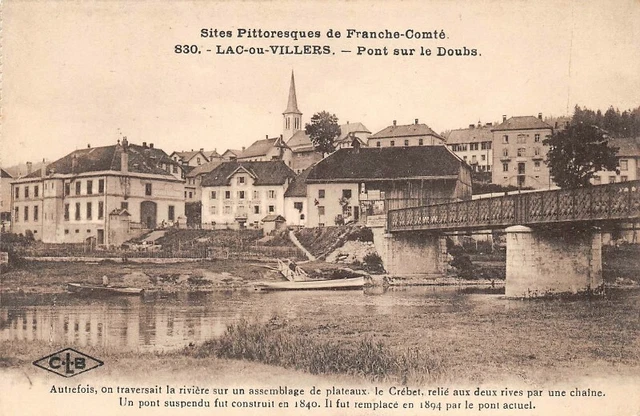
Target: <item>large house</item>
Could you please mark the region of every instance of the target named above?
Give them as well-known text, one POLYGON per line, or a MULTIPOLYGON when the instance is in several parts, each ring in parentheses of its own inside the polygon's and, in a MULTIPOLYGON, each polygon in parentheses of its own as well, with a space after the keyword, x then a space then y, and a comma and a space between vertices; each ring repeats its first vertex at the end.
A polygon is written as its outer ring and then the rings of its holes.
POLYGON ((311 227, 332 225, 350 221, 362 221, 364 217, 383 216, 388 209, 423 205, 467 199, 471 199, 471 168, 445 146, 399 147, 371 147, 361 148, 357 146, 353 148, 338 150, 313 166, 307 174, 306 183, 306 216, 305 226, 311 227))
POLYGON ((602 171, 596 172, 591 182, 594 184, 600 184, 622 182, 640 179, 640 137, 631 137, 629 138, 613 138, 609 139, 609 146, 618 148, 617 156, 618 162, 618 169, 615 171, 602 171))
POLYGON ((289 167, 291 164, 291 150, 284 141, 282 135, 279 137, 269 138, 267 135, 265 139, 256 141, 242 152, 237 158, 238 161, 260 161, 283 160, 289 167))
POLYGON ((544 161, 549 147, 543 144, 544 139, 552 135, 554 129, 542 120, 542 114, 538 113, 538 117, 532 116, 515 116, 508 119, 503 115, 503 122, 492 128, 493 138, 493 165, 492 182, 504 186, 530 187, 536 189, 549 188, 553 185, 550 177, 549 170, 544 161))
POLYGON ((165 152, 145 143, 141 146, 129 143, 126 137, 115 145, 77 150, 12 183, 12 232, 17 233, 33 233, 34 238, 50 243, 81 243, 89 241, 108 246, 118 245, 162 224, 170 225, 184 217, 184 186, 179 165, 172 161, 165 152))
POLYGON ((419 146, 425 146, 444 145, 445 139, 434 131, 426 124, 420 124, 418 119, 415 119, 414 124, 404 125, 397 125, 396 120, 393 120, 393 124, 374 134, 368 138, 368 147, 396 147, 419 146))
POLYGON ((11 220, 11 182, 14 180, 11 174, 4 170, 0 168, 0 225, 3 231, 5 230, 5 226, 7 226, 11 220))
POLYGON ((284 194, 295 174, 282 160, 273 160, 269 161, 231 161, 222 163, 210 172, 203 176, 201 183, 202 191, 202 227, 207 228, 242 228, 248 226, 258 227, 263 219, 268 215, 284 215, 284 194))
POLYGON ((491 180, 491 175, 493 159, 492 144, 493 138, 492 127, 492 123, 487 123, 483 125, 478 121, 478 125, 470 124, 468 128, 452 130, 446 136, 446 144, 449 148, 453 152, 469 164, 474 172, 477 178, 482 179, 486 176, 487 183, 491 180))
POLYGON ((199 150, 183 151, 175 151, 170 155, 171 159, 186 166, 195 167, 207 162, 210 160, 205 154, 204 147, 199 150))

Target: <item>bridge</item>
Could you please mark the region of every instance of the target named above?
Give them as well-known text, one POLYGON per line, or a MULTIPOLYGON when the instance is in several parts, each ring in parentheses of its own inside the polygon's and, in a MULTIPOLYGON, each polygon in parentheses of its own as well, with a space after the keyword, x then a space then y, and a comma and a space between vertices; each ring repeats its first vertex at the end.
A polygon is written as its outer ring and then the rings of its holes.
POLYGON ((507 237, 507 268, 506 293, 508 297, 522 298, 581 292, 600 293, 603 288, 601 251, 602 243, 601 229, 617 223, 640 222, 640 180, 575 189, 564 189, 534 192, 408 208, 388 210, 385 231, 374 231, 377 248, 388 272, 399 275, 442 273, 446 270, 447 260, 445 232, 504 229, 507 237))

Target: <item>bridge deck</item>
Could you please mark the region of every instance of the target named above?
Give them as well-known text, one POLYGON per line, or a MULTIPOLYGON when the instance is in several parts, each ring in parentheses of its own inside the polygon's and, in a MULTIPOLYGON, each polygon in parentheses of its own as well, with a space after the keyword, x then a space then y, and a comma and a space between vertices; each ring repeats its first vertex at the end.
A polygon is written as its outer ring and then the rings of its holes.
POLYGON ((444 231, 501 228, 516 225, 549 224, 567 222, 590 222, 636 220, 640 218, 640 180, 620 183, 601 185, 577 189, 563 189, 528 193, 418 207, 389 210, 387 218, 387 228, 389 232, 420 230, 440 230, 444 231))

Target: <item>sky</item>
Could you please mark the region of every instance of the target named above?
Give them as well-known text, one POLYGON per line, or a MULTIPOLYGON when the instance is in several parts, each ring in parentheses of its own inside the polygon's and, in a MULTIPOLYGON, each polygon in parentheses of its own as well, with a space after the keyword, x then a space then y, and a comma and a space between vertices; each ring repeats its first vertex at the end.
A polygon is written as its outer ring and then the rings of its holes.
POLYGON ((569 115, 575 105, 604 109, 612 105, 622 110, 640 106, 640 1, 499 1, 351 2, 110 1, 8 1, 3 3, 2 137, 0 165, 7 166, 28 161, 55 160, 80 147, 113 145, 122 134, 134 143, 150 142, 170 153, 175 150, 240 148, 268 135, 273 137, 282 133, 282 113, 286 108, 291 70, 295 72, 298 102, 305 124, 314 113, 325 110, 337 115, 340 122, 361 122, 374 133, 393 123, 410 124, 417 118, 438 132, 467 126, 471 123, 499 121, 504 115, 569 115), (319 45, 330 47, 330 55, 216 54, 217 45, 254 47, 319 45), (366 31, 444 31, 446 39, 347 39, 347 29, 366 31), (320 31, 319 39, 250 39, 236 37, 238 29, 320 31), (438 47, 477 50, 477 56, 436 57, 438 47), (202 28, 232 31, 232 38, 201 38, 202 28), (357 48, 388 48, 390 56, 356 55, 357 48), (175 45, 197 45, 201 54, 175 54, 175 45), (394 48, 416 49, 414 56, 392 56, 394 48), (340 39, 326 37, 329 29, 341 31, 340 39), (432 49, 432 56, 419 56, 420 47, 432 49))

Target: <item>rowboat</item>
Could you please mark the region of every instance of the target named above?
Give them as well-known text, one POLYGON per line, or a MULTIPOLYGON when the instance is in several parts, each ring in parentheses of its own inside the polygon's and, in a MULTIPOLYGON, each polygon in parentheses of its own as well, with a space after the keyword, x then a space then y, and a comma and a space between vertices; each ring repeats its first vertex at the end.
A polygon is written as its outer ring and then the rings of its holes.
POLYGON ((72 293, 84 295, 104 296, 109 295, 130 295, 139 296, 144 293, 144 289, 140 288, 119 286, 110 286, 96 285, 81 283, 67 283, 67 290, 72 293))
POLYGON ((364 276, 341 279, 317 280, 297 281, 271 282, 261 282, 256 284, 256 289, 268 291, 293 290, 340 290, 361 289, 365 286, 366 280, 364 276))

